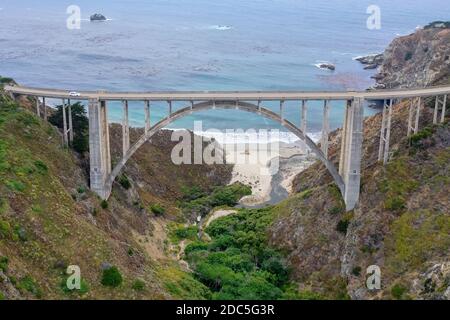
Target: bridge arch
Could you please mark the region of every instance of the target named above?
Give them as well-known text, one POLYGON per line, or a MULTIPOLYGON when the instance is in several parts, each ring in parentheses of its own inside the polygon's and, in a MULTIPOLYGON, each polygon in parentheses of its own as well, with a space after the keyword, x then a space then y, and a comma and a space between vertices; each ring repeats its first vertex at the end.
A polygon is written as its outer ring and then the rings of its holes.
POLYGON ((160 130, 176 120, 196 112, 214 109, 235 109, 260 115, 265 118, 273 120, 277 122, 294 134, 307 145, 328 170, 339 188, 343 197, 345 193, 345 184, 343 179, 332 162, 328 160, 322 151, 313 140, 308 137, 302 130, 289 121, 283 118, 276 113, 266 108, 248 102, 234 101, 209 101, 197 103, 192 105, 178 110, 174 112, 154 125, 131 146, 116 165, 107 178, 105 182, 107 188, 111 190, 113 182, 120 173, 129 159, 133 156, 136 151, 155 134, 160 130))

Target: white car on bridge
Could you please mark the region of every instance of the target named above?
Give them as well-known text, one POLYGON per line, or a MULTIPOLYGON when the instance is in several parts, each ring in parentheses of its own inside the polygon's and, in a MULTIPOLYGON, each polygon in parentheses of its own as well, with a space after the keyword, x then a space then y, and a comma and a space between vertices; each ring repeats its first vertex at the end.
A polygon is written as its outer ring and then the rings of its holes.
POLYGON ((70 93, 69 91, 69 96, 74 97, 79 97, 80 95, 80 93, 79 92, 71 91, 70 93))

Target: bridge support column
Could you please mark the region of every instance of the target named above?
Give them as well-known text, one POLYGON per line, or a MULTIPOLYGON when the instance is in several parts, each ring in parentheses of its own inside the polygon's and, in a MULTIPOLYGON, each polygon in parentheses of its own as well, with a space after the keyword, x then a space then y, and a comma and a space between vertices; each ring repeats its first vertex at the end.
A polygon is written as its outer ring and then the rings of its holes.
POLYGON ((382 123, 381 128, 379 148, 378 161, 383 160, 384 165, 388 162, 390 143, 391 120, 392 116, 392 106, 393 100, 392 102, 392 98, 389 102, 385 101, 384 103, 382 117, 382 123))
POLYGON ((307 123, 307 102, 306 100, 302 100, 302 109, 301 126, 301 130, 304 134, 306 137, 307 123))
POLYGON ((410 136, 413 130, 412 123, 413 119, 413 115, 414 99, 410 99, 409 113, 408 117, 407 132, 407 137, 411 137, 410 136))
POLYGON ((280 103, 280 117, 282 122, 284 122, 284 100, 281 100, 280 103))
POLYGON ((419 130, 420 111, 421 108, 422 100, 420 96, 417 100, 416 110, 415 119, 414 134, 417 134, 419 130))
POLYGON ((67 124, 66 105, 66 103, 65 99, 62 99, 62 107, 63 125, 63 142, 64 146, 67 146, 68 144, 68 138, 67 131, 68 133, 67 124))
POLYGON ((123 101, 123 110, 122 129, 123 149, 123 155, 125 155, 129 149, 130 145, 129 126, 128 105, 128 101, 123 101))
POLYGON ((151 126, 150 119, 150 103, 147 99, 147 101, 145 101, 145 133, 149 133, 147 132, 149 131, 151 126))
POLYGON ((68 109, 69 127, 69 142, 72 143, 73 143, 74 136, 73 127, 72 110, 71 104, 71 100, 69 98, 68 100, 68 109))
POLYGON ((109 131, 107 117, 106 103, 97 99, 89 99, 89 143, 90 165, 90 184, 91 190, 97 194, 103 199, 107 199, 111 192, 111 184, 108 183, 108 178, 111 172, 111 163, 109 137, 109 131))
POLYGON ((322 129, 321 146, 322 151, 326 159, 328 159, 329 130, 329 101, 325 99, 324 103, 323 112, 323 125, 322 129))
POLYGON ((355 98, 352 103, 347 106, 348 115, 347 116, 345 151, 345 160, 343 168, 344 173, 343 178, 345 185, 345 190, 344 199, 346 206, 346 210, 349 211, 354 209, 359 200, 361 179, 361 169, 362 147, 363 138, 364 102, 364 98, 355 98))
POLYGON ((447 99, 447 95, 444 96, 444 97, 441 116, 441 123, 444 123, 445 120, 446 110, 447 99))
POLYGON ((44 120, 47 121, 47 111, 46 100, 44 96, 43 98, 44 116, 44 120))
POLYGON ((40 118, 40 104, 39 97, 36 97, 36 113, 39 118, 40 118))
POLYGON ((341 147, 340 154, 339 169, 339 173, 343 178, 346 173, 346 166, 348 155, 348 148, 351 131, 351 127, 349 127, 351 123, 351 117, 353 100, 348 100, 346 106, 344 116, 344 120, 341 138, 341 147))

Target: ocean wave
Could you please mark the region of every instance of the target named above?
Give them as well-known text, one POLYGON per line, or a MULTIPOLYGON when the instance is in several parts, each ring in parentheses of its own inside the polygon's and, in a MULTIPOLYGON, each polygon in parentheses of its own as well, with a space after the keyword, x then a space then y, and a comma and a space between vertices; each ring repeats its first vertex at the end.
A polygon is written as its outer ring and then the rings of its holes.
POLYGON ((229 30, 233 29, 233 27, 228 25, 213 25, 208 27, 210 29, 222 31, 229 30))
MULTIPOLYGON (((251 143, 258 144, 265 144, 277 142, 289 144, 297 143, 302 140, 294 134, 290 132, 270 130, 252 132, 230 132, 198 131, 194 131, 195 134, 209 139, 213 139, 220 144, 247 144, 251 143)), ((321 136, 321 132, 308 132, 307 136, 315 142, 319 141, 321 136)), ((170 130, 176 131, 187 130, 182 128, 175 129, 171 129, 170 130)))
POLYGON ((356 60, 369 57, 373 57, 379 55, 379 53, 370 53, 368 54, 360 55, 352 58, 352 60, 358 61, 356 60))

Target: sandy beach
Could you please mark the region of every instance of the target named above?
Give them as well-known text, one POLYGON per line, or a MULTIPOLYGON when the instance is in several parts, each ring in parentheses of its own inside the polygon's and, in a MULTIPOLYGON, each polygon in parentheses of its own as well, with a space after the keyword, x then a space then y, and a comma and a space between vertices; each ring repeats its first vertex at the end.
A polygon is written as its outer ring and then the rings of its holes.
POLYGON ((245 145, 239 145, 236 149, 231 145, 223 145, 228 163, 234 164, 231 183, 240 182, 251 186, 253 194, 243 198, 240 202, 241 206, 256 207, 267 203, 270 204, 276 203, 286 197, 291 192, 292 182, 295 176, 305 169, 315 161, 314 155, 309 153, 305 145, 300 140, 292 143, 277 142, 263 143, 249 147, 245 145), (245 157, 245 161, 241 160, 245 157))

